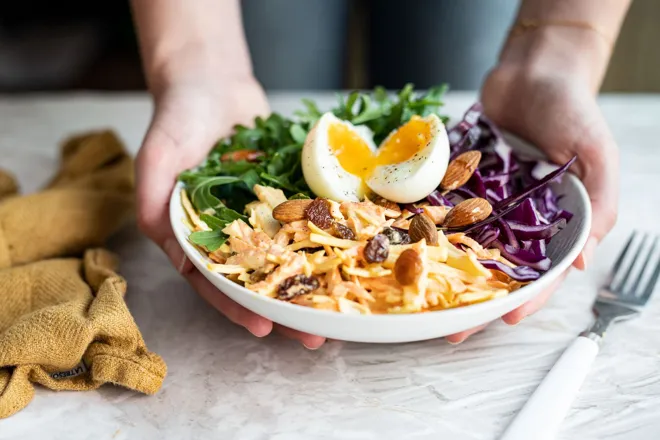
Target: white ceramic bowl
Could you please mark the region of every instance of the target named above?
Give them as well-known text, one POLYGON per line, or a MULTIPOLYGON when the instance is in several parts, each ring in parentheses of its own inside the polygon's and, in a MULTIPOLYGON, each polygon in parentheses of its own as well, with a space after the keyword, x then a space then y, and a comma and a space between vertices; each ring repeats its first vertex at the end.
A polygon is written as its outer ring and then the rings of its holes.
MULTIPOLYGON (((548 254, 553 262, 552 268, 537 280, 505 297, 457 308, 418 314, 380 315, 351 315, 314 309, 289 303, 259 295, 227 279, 222 275, 209 271, 206 266, 211 261, 187 241, 190 231, 182 221, 185 217, 180 198, 181 183, 177 184, 172 194, 170 204, 170 219, 177 239, 187 256, 206 278, 225 294, 244 307, 281 325, 304 332, 338 340, 373 343, 399 343, 426 340, 446 336, 484 324, 496 319, 538 295, 572 264, 585 244, 591 222, 591 209, 588 195, 579 178, 567 172, 561 182, 553 184, 558 193, 564 196, 559 203, 561 207, 574 213, 574 217, 560 233, 556 235, 548 246, 548 254)), ((535 151, 515 138, 507 136, 509 142, 515 150, 538 155, 535 151)))

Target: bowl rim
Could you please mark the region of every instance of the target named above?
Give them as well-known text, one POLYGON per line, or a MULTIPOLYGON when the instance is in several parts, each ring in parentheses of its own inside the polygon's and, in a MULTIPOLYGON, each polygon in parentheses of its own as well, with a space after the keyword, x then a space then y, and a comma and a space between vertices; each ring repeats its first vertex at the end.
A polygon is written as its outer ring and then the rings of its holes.
POLYGON ((186 215, 181 204, 180 192, 184 185, 182 181, 177 181, 172 191, 169 209, 170 222, 176 238, 186 255, 202 274, 217 287, 213 280, 217 281, 219 285, 224 285, 263 303, 294 312, 307 313, 325 317, 332 316, 350 320, 354 319, 383 322, 390 321, 394 322, 418 317, 460 316, 464 314, 478 313, 479 310, 493 308, 498 304, 513 302, 518 298, 525 295, 532 296, 533 290, 540 290, 539 284, 547 285, 558 278, 560 274, 570 267, 586 244, 591 227, 592 216, 590 200, 586 189, 580 179, 574 173, 568 172, 563 177, 571 180, 581 201, 585 204, 584 221, 584 227, 578 231, 576 238, 564 257, 534 282, 524 286, 506 296, 464 306, 420 313, 380 314, 363 315, 359 314, 348 314, 290 303, 261 295, 229 280, 221 274, 210 271, 206 266, 211 260, 205 256, 192 244, 188 240, 189 233, 184 232, 187 228, 179 215, 186 215), (199 261, 193 261, 195 255, 199 261))

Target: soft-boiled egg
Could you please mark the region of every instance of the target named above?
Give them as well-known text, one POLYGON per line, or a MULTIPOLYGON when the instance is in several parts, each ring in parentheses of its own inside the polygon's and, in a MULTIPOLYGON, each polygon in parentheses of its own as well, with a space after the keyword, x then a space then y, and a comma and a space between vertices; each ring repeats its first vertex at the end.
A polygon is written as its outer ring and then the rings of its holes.
POLYGON ((309 132, 302 150, 302 168, 305 179, 310 188, 317 196, 339 201, 360 201, 371 191, 389 200, 400 203, 412 203, 424 198, 439 186, 447 167, 450 151, 446 129, 441 120, 434 114, 425 117, 413 116, 408 122, 392 132, 377 148, 367 127, 354 125, 328 112, 323 115, 309 132))

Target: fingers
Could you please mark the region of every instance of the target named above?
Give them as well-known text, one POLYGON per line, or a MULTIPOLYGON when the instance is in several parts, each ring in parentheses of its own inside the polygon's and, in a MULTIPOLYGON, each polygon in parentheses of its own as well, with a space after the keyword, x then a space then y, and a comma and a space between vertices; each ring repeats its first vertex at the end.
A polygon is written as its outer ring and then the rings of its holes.
POLYGON ((449 343, 455 345, 463 342, 470 336, 486 328, 490 323, 488 323, 465 331, 450 335, 445 338, 449 343))
POLYGON ((585 269, 594 257, 595 250, 598 244, 610 231, 616 223, 619 199, 619 160, 618 151, 606 127, 601 127, 602 133, 595 139, 600 139, 600 142, 587 145, 580 150, 580 165, 583 182, 591 200, 592 212, 592 223, 589 238, 582 252, 574 265, 580 269, 585 269))
POLYGON ((302 345, 311 350, 315 350, 321 347, 327 341, 324 337, 312 335, 278 325, 274 326, 272 322, 252 312, 230 299, 220 291, 212 284, 198 271, 193 266, 190 271, 184 275, 196 291, 210 304, 228 318, 232 322, 245 328, 251 333, 258 337, 264 337, 271 333, 274 328, 280 334, 291 339, 299 341, 302 345))
POLYGON ((531 300, 510 312, 502 316, 502 320, 509 325, 516 325, 522 321, 525 318, 535 313, 543 307, 552 295, 556 289, 563 281, 569 272, 565 271, 563 274, 541 293, 531 300))
MULTIPOLYGON (((563 282, 569 271, 565 271, 562 275, 540 294, 531 300, 510 312, 502 316, 502 320, 509 325, 515 325, 519 323, 526 317, 535 313, 543 307, 559 285, 563 282)), ((461 332, 447 336, 446 339, 450 344, 458 344, 463 342, 472 335, 486 328, 490 323, 489 323, 461 332)))
POLYGON ((257 337, 263 337, 271 333, 273 326, 272 322, 252 312, 230 299, 220 291, 212 284, 198 271, 193 269, 188 273, 184 275, 196 291, 210 304, 228 318, 232 322, 245 328, 257 337))
POLYGON ((306 348, 311 350, 315 350, 321 347, 325 342, 326 338, 305 333, 276 324, 275 327, 276 331, 284 336, 298 341, 306 348))

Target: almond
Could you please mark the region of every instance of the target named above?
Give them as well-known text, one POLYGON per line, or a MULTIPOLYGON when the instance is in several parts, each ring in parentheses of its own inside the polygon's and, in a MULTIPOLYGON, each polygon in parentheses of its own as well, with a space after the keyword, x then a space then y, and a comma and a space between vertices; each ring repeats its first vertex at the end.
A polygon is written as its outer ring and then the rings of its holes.
POLYGON ((413 249, 405 249, 395 261, 394 272, 396 280, 402 285, 408 285, 415 284, 419 279, 423 270, 423 262, 418 252, 413 249))
POLYGON ((477 168, 481 159, 481 152, 477 151, 468 151, 461 154, 449 163, 441 184, 442 189, 446 191, 457 189, 466 183, 470 178, 477 168))
POLYGON ((438 246, 438 233, 435 224, 425 215, 421 214, 419 215, 415 215, 411 221, 408 231, 412 242, 418 242, 424 239, 428 245, 434 246, 438 246))
POLYGON ((488 201, 482 198, 471 198, 461 202, 452 208, 447 214, 443 223, 443 227, 452 228, 466 226, 476 223, 485 219, 492 213, 492 207, 488 201))
POLYGON ((221 161, 225 162, 228 161, 240 161, 244 160, 249 162, 253 162, 258 158, 264 155, 264 151, 245 149, 240 150, 224 153, 221 157, 221 161))
POLYGON ((293 200, 289 200, 278 205, 273 209, 272 216, 277 220, 283 223, 288 223, 296 221, 305 220, 306 218, 306 208, 314 201, 310 199, 297 199, 293 200))

